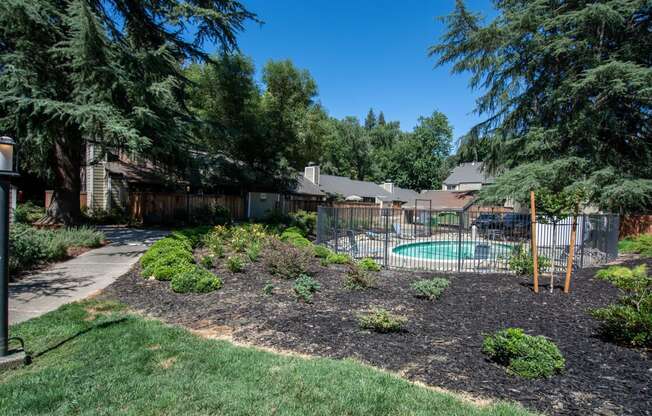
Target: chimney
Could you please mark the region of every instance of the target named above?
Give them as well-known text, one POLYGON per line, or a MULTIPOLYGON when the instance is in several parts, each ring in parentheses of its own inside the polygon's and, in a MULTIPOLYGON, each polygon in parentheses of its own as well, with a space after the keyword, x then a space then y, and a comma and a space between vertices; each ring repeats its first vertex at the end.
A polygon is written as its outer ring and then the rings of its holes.
POLYGON ((388 192, 393 194, 394 189, 394 185, 392 181, 390 180, 386 180, 386 182, 382 184, 382 188, 388 192))
POLYGON ((320 166, 312 163, 310 163, 304 170, 304 177, 314 184, 318 186, 319 186, 320 182, 320 166))

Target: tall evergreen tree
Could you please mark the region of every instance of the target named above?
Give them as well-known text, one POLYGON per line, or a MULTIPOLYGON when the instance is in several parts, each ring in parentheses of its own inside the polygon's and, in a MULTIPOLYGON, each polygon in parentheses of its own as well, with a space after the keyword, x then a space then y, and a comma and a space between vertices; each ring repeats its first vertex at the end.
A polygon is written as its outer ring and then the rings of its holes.
POLYGON ((144 154, 164 165, 181 164, 190 144, 189 128, 193 118, 186 108, 182 85, 186 82, 179 65, 186 59, 207 59, 201 47, 205 41, 215 42, 225 49, 236 47, 236 33, 243 29, 244 21, 256 18, 238 2, 230 0, 166 0, 156 1, 110 0, 103 1, 73 0, 6 0, 0 4, 0 130, 17 138, 22 170, 52 178, 55 193, 48 213, 56 219, 68 223, 76 221, 79 215, 80 167, 84 140, 93 140, 103 149, 116 146, 144 154), (190 38, 185 30, 191 22, 195 28, 190 38))
MULTIPOLYGON (((462 0, 457 0, 454 12, 443 20, 448 27, 439 44, 432 47, 430 53, 437 56, 439 65, 452 64, 453 72, 471 72, 471 86, 483 90, 475 110, 486 119, 473 128, 468 135, 492 141, 485 158, 497 170, 520 169, 514 177, 528 176, 526 170, 550 169, 582 159, 584 168, 574 180, 583 182, 589 192, 589 200, 605 209, 628 210, 649 209, 652 205, 652 54, 652 3, 647 0, 563 1, 536 0, 532 1, 511 0, 495 2, 499 14, 491 23, 483 24, 481 16, 468 10, 462 0), (558 164, 549 162, 567 160, 558 164)), ((514 198, 523 198, 531 184, 522 183, 514 198)), ((484 191, 500 194, 501 181, 484 191)))
POLYGON ((377 126, 377 122, 375 114, 372 108, 370 108, 365 119, 364 127, 368 130, 371 130, 377 126))
POLYGON ((377 121, 377 126, 384 126, 386 123, 385 117, 383 112, 381 111, 378 116, 377 121))

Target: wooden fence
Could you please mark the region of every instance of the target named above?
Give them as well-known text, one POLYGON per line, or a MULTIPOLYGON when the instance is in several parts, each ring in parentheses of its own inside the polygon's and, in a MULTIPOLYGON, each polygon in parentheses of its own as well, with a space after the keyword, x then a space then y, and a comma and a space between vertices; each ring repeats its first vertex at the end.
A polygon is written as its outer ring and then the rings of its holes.
POLYGON ((245 218, 245 197, 236 195, 193 194, 177 193, 145 192, 131 192, 129 196, 129 213, 132 219, 147 224, 170 223, 184 221, 195 213, 209 209, 213 210, 217 207, 224 207, 229 211, 231 218, 237 220, 245 218))
POLYGON ((647 234, 652 233, 652 215, 626 215, 621 217, 620 226, 620 233, 619 238, 624 238, 630 236, 634 236, 642 234, 647 234))

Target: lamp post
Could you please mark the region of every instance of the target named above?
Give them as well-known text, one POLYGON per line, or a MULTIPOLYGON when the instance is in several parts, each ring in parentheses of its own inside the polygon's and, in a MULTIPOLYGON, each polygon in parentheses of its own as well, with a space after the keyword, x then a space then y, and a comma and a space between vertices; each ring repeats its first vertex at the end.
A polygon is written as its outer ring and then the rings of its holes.
POLYGON ((8 321, 9 286, 8 265, 9 225, 10 179, 19 175, 15 170, 14 157, 14 149, 15 143, 13 139, 3 135, 0 139, 0 367, 11 365, 24 360, 24 353, 16 354, 11 354, 8 345, 9 338, 8 331, 9 326, 8 321))

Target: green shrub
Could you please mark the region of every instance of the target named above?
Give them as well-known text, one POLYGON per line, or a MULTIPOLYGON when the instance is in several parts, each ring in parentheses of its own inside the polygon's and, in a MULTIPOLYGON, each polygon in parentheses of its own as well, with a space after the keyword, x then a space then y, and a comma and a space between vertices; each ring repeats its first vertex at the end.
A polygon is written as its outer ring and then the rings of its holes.
POLYGON ((337 253, 331 252, 325 260, 327 260, 323 263, 330 264, 348 264, 353 262, 353 260, 348 254, 342 253, 337 253))
POLYGON ((426 298, 430 300, 434 300, 438 298, 445 289, 449 286, 450 282, 448 279, 435 277, 435 278, 419 280, 411 284, 411 288, 416 292, 416 296, 422 298, 426 298))
MULTIPOLYGON (((508 260, 508 268, 520 276, 530 276, 534 274, 534 263, 533 256, 525 249, 523 245, 517 245, 508 260)), ((539 273, 547 268, 551 266, 551 260, 544 256, 538 256, 538 269, 539 273)))
POLYGON ((398 332, 402 330, 407 322, 407 318, 402 316, 395 315, 384 309, 374 309, 369 313, 360 315, 358 318, 358 323, 361 328, 370 330, 381 333, 398 332))
POLYGON ((284 231, 280 236, 281 240, 289 243, 297 247, 302 247, 304 248, 312 246, 312 243, 302 234, 301 230, 299 230, 295 227, 290 227, 284 231))
POLYGON ((245 266, 245 262, 243 258, 241 256, 237 255, 232 255, 234 256, 230 256, 227 260, 227 267, 231 272, 235 273, 239 273, 244 271, 245 266))
POLYGON ((320 289, 321 285, 311 277, 302 273, 296 280, 293 285, 293 289, 297 298, 302 300, 307 303, 311 303, 313 298, 313 294, 320 289))
POLYGON ((251 262, 255 262, 259 259, 261 250, 261 243, 257 242, 254 242, 250 244, 246 250, 246 254, 249 259, 251 262))
POLYGON ((307 234, 305 230, 300 228, 296 226, 292 226, 287 228, 283 231, 281 235, 281 239, 284 240, 284 236, 297 235, 302 236, 300 237, 305 237, 307 234))
POLYGON ((291 224, 292 222, 293 226, 301 230, 304 236, 309 235, 315 235, 316 226, 317 222, 317 212, 309 212, 302 210, 297 211, 297 212, 290 214, 291 224))
POLYGON ((203 267, 208 268, 212 268, 214 264, 213 263, 213 256, 207 255, 206 255, 201 258, 200 263, 203 267))
POLYGON ((592 310, 591 314, 601 322, 600 331, 602 335, 615 341, 629 344, 635 346, 652 346, 652 279, 647 272, 646 265, 643 264, 633 268, 618 266, 612 266, 601 270, 595 275, 599 279, 608 281, 623 291, 623 295, 618 299, 617 303, 606 307, 592 310))
POLYGON ((192 228, 188 228, 180 230, 175 231, 171 234, 169 238, 177 239, 183 241, 187 241, 189 244, 191 249, 199 246, 202 242, 204 237, 211 231, 211 227, 205 225, 192 228))
POLYGON ((175 275, 171 282, 171 287, 174 292, 181 293, 207 293, 219 289, 222 284, 221 279, 209 271, 201 267, 195 265, 175 275))
POLYGON ((508 328, 497 332, 493 335, 485 337, 482 349, 491 359, 501 365, 506 366, 509 371, 522 377, 532 379, 549 377, 564 370, 565 366, 565 361, 557 346, 553 342, 542 336, 532 336, 525 334, 521 328, 508 328))
POLYGON ((143 268, 147 268, 151 264, 163 257, 170 255, 172 257, 178 257, 181 259, 186 259, 190 262, 192 262, 192 251, 184 243, 171 239, 162 239, 152 245, 143 255, 140 260, 140 262, 143 268))
POLYGON ((269 281, 263 286, 262 290, 263 294, 270 296, 273 295, 273 290, 274 292, 275 286, 269 281))
POLYGON ((359 267, 364 270, 369 271, 377 272, 381 270, 381 266, 373 259, 368 257, 364 258, 358 262, 359 267))
POLYGON ((15 223, 10 227, 9 240, 9 271, 13 273, 30 269, 35 267, 42 263, 64 260, 67 256, 67 251, 71 246, 92 248, 100 246, 105 236, 100 232, 87 227, 53 229, 55 230, 37 229, 25 224, 15 223))
POLYGON ((42 218, 45 214, 45 208, 37 205, 31 202, 32 201, 28 201, 17 205, 14 211, 14 222, 19 223, 31 224, 42 218))
POLYGON ((174 252, 170 252, 169 254, 158 258, 156 261, 152 262, 145 268, 143 270, 142 274, 144 278, 148 278, 153 277, 157 280, 166 281, 172 280, 174 276, 187 270, 193 266, 191 255, 190 259, 182 257, 178 257, 174 252))
POLYGON ((632 253, 639 254, 645 257, 652 257, 652 234, 644 234, 638 236, 625 238, 619 242, 618 247, 620 252, 627 253, 632 253))
POLYGON ((312 254, 307 250, 290 245, 276 238, 270 238, 267 243, 265 249, 265 262, 270 273, 279 277, 287 279, 295 279, 299 277, 303 274, 313 274, 311 270, 311 262, 314 260, 312 254))
POLYGON ((345 277, 344 286, 348 289, 355 290, 364 289, 372 287, 376 284, 376 278, 366 270, 361 268, 358 264, 353 263, 349 263, 345 277))
POLYGON ((333 251, 328 248, 324 246, 319 245, 315 245, 314 248, 314 253, 316 257, 324 259, 333 254, 334 254, 333 251))

